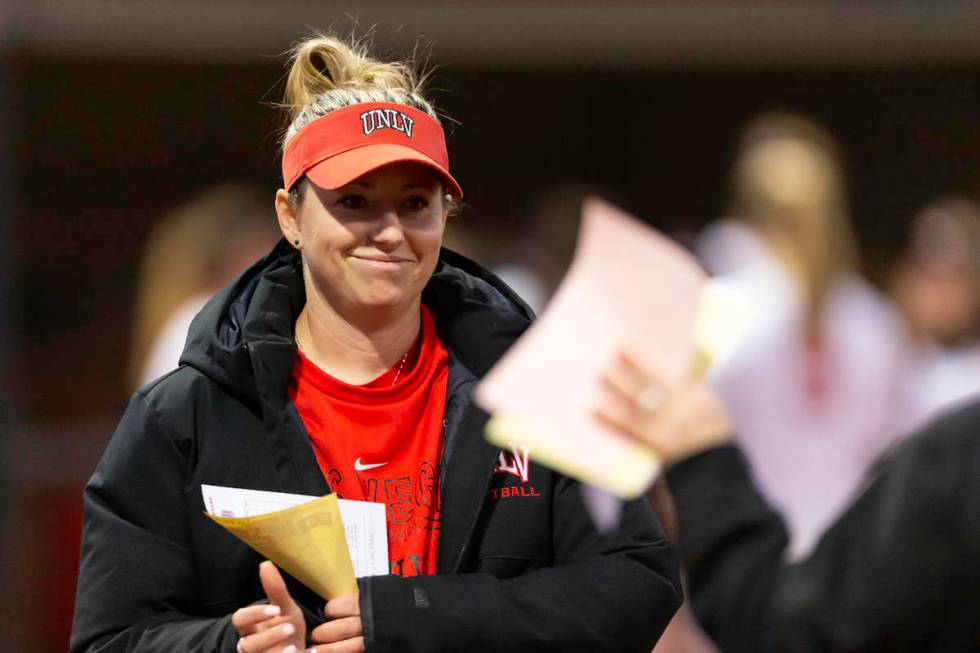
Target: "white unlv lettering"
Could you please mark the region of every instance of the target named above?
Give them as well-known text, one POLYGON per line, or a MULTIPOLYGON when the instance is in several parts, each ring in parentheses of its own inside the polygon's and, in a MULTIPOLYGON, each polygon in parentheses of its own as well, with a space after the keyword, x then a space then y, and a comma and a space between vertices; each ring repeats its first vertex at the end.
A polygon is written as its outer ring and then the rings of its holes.
POLYGON ((498 463, 494 471, 498 473, 508 473, 521 478, 522 482, 527 483, 529 478, 529 472, 528 451, 527 447, 519 447, 511 446, 511 452, 510 456, 502 451, 498 455, 498 463))
POLYGON ((407 137, 411 138, 413 132, 414 120, 405 114, 401 112, 391 109, 375 109, 361 113, 362 129, 364 135, 369 135, 378 129, 392 129, 404 133, 407 137))

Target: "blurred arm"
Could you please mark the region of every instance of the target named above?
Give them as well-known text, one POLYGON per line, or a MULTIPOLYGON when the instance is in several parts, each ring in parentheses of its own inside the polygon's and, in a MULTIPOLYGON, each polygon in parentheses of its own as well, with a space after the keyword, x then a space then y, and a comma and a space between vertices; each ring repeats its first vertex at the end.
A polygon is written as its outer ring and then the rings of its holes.
POLYGON ((960 650, 966 640, 980 646, 980 632, 975 623, 955 623, 955 617, 965 606, 977 606, 977 572, 962 569, 965 561, 978 559, 978 502, 980 409, 947 418, 913 439, 880 466, 877 476, 823 537, 810 557, 790 566, 783 561, 787 537, 781 518, 766 504, 753 485, 745 459, 734 446, 717 447, 679 462, 666 473, 678 513, 682 562, 687 567, 694 610, 705 628, 725 652, 751 651, 960 650), (945 637, 956 643, 951 648, 935 647, 945 637))

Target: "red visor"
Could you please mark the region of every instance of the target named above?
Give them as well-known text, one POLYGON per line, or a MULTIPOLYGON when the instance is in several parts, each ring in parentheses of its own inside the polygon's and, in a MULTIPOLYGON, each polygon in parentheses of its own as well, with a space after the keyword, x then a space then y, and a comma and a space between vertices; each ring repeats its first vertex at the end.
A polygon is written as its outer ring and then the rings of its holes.
POLYGON ((320 188, 334 189, 344 185, 365 174, 390 163, 413 161, 426 165, 440 174, 446 185, 447 192, 458 198, 462 196, 462 190, 450 173, 444 133, 439 123, 425 112, 404 105, 392 103, 360 103, 334 111, 307 124, 296 133, 285 147, 282 163, 284 186, 288 191, 304 174, 320 188))

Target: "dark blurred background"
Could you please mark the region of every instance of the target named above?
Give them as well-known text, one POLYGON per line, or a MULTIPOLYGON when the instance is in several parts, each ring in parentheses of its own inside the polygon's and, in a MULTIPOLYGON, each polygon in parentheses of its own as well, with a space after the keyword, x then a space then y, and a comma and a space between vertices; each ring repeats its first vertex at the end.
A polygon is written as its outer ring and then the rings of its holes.
POLYGON ((0 4, 0 296, 4 310, 0 315, 0 435, 4 586, 11 603, 0 638, 11 650, 65 651, 70 626, 81 517, 81 492, 130 394, 126 374, 141 249, 157 219, 214 182, 245 179, 268 187, 270 222, 278 175, 279 97, 285 49, 312 27, 373 35, 378 54, 411 52, 421 36, 436 67, 434 100, 457 124, 450 129, 449 147, 455 173, 467 192, 462 220, 486 244, 484 257, 518 234, 535 198, 556 185, 581 181, 601 187, 625 207, 665 230, 688 233, 724 214, 727 173, 741 125, 763 110, 788 109, 804 112, 833 130, 844 146, 853 215, 866 272, 873 281, 885 277, 915 211, 933 197, 952 192, 976 194, 980 186, 980 4, 969 2, 521 2, 277 2, 214 0, 99 2, 44 1, 0 4))

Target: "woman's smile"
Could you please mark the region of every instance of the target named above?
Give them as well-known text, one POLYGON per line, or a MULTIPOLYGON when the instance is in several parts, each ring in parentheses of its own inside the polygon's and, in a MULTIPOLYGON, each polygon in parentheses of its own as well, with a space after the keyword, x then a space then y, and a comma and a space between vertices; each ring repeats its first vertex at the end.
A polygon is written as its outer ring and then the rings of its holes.
POLYGON ((409 269, 415 261, 405 257, 382 254, 352 254, 348 257, 354 261, 357 265, 363 269, 380 272, 387 272, 396 273, 405 271, 409 269))
POLYGON ((336 189, 324 189, 312 185, 301 205, 295 209, 283 204, 283 210, 292 216, 286 234, 300 243, 311 286, 331 308, 355 319, 373 314, 378 309, 399 309, 407 314, 415 312, 422 292, 437 264, 447 212, 443 183, 439 175, 424 165, 413 162, 398 162, 375 169, 336 189))

